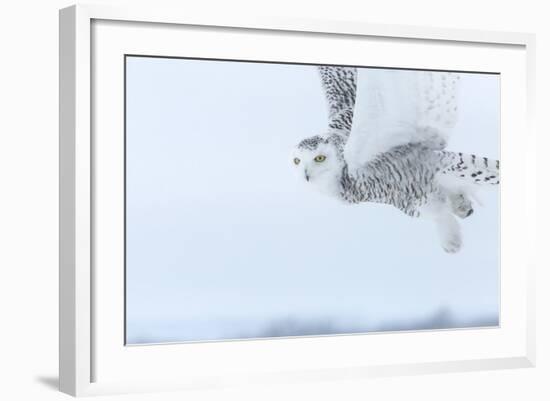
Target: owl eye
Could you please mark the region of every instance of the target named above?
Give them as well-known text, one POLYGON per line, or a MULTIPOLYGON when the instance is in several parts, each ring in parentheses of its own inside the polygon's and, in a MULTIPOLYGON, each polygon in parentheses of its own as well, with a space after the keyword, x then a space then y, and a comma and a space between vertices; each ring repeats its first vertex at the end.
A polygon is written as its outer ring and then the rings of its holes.
POLYGON ((316 162, 322 162, 326 160, 326 156, 322 155, 319 155, 314 158, 315 163, 316 162))
POLYGON ((300 159, 298 158, 294 158, 294 159, 293 161, 295 165, 298 165, 300 163, 300 159))

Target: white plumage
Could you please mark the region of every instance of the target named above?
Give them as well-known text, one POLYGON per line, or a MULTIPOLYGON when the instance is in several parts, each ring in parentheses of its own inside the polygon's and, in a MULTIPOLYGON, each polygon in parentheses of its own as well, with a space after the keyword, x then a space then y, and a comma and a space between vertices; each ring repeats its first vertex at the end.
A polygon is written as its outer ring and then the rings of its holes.
POLYGON ((457 98, 459 75, 452 73, 440 73, 420 71, 375 69, 359 69, 357 73, 357 85, 354 115, 350 137, 345 148, 345 158, 350 166, 356 167, 373 159, 377 154, 387 152, 393 147, 409 143, 432 141, 434 145, 444 147, 456 122, 457 110, 457 98))

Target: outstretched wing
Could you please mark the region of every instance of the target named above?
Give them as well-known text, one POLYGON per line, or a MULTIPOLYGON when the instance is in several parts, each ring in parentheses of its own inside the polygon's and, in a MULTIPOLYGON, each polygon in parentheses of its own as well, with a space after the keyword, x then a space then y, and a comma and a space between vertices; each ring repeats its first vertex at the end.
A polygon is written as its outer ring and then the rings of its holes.
POLYGON ((352 125, 356 93, 357 68, 352 67, 325 66, 318 67, 320 73, 322 85, 328 105, 329 123, 329 129, 338 130, 347 140, 352 125))
POLYGON ((446 72, 376 69, 361 68, 357 74, 357 85, 355 105, 351 133, 345 147, 345 157, 352 168, 365 164, 381 153, 403 144, 420 142, 435 149, 443 149, 457 120, 458 85, 460 78, 459 74, 446 72))

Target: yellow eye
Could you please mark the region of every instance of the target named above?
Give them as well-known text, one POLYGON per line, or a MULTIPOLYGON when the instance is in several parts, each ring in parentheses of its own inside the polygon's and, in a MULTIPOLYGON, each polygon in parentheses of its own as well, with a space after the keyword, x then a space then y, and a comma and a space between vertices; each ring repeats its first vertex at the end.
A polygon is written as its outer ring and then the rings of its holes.
POLYGON ((300 159, 298 158, 294 158, 294 160, 293 160, 295 165, 298 165, 300 163, 300 159))
POLYGON ((316 162, 322 162, 326 160, 326 156, 322 155, 319 155, 314 158, 315 163, 316 162))

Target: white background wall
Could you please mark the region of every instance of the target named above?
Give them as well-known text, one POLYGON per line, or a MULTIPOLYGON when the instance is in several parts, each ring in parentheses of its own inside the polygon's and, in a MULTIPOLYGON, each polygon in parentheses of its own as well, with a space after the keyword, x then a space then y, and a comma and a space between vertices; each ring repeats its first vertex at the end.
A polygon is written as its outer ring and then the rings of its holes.
MULTIPOLYGON (((58 38, 57 10, 72 3, 60 0, 25 0, 0 3, 0 173, 0 303, 1 307, 0 346, 0 399, 56 400, 67 398, 57 392, 57 233, 58 150, 57 77, 58 38)), ((539 148, 550 145, 548 137, 550 126, 545 118, 549 104, 550 30, 544 1, 528 0, 517 2, 463 0, 456 2, 437 0, 368 1, 364 0, 312 1, 282 0, 266 2, 235 0, 229 2, 203 0, 200 5, 188 2, 189 10, 213 10, 218 13, 246 13, 252 15, 271 15, 436 26, 534 32, 538 34, 537 63, 537 95, 539 148)), ((510 399, 549 400, 550 354, 550 315, 545 308, 550 305, 548 291, 548 258, 540 253, 537 300, 538 367, 532 369, 377 379, 358 382, 330 382, 272 388, 236 389, 203 393, 124 396, 119 399, 148 400, 196 399, 201 400, 311 399, 330 400, 388 399, 449 400, 510 399)), ((542 206, 548 203, 548 190, 539 185, 539 247, 547 246, 549 237, 543 228, 550 214, 542 206)), ((542 182, 548 169, 542 156, 539 161, 539 178, 542 182)), ((112 0, 99 3, 124 4, 132 1, 112 0)), ((161 8, 171 2, 158 0, 154 3, 161 8)))

